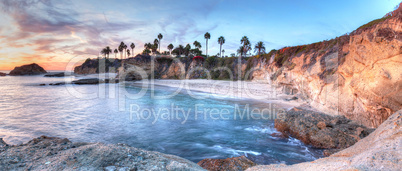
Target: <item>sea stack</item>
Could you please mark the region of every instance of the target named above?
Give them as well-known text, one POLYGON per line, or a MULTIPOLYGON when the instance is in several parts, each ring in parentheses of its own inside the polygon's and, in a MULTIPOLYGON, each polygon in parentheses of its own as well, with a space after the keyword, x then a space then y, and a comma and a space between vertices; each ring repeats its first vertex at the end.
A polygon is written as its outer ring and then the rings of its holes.
POLYGON ((17 67, 14 68, 9 74, 9 75, 13 76, 30 75, 38 75, 47 73, 42 67, 35 63, 30 64, 17 67))

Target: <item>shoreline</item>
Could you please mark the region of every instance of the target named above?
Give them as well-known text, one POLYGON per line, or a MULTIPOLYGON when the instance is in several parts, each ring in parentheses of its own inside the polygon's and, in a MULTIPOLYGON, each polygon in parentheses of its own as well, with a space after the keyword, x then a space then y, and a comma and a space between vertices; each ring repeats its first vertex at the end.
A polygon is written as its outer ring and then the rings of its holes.
POLYGON ((150 85, 163 86, 177 89, 176 91, 183 90, 190 95, 197 93, 207 93, 209 98, 224 98, 240 100, 252 100, 269 104, 272 103, 277 105, 282 108, 286 109, 287 111, 294 107, 298 107, 309 108, 306 103, 298 99, 291 99, 296 96, 280 93, 269 84, 264 82, 250 81, 238 81, 218 80, 196 79, 175 80, 171 79, 156 79, 154 80, 150 80, 144 81, 144 80, 132 82, 126 82, 126 84, 131 85, 144 84, 149 83, 150 85), (271 91, 266 91, 268 89, 271 91))

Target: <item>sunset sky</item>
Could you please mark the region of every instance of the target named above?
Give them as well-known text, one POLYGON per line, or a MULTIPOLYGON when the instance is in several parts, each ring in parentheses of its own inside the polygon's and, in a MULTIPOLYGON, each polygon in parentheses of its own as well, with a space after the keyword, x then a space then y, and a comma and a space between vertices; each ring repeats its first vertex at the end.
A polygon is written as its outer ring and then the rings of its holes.
POLYGON ((113 1, 109 0, 65 0, 61 1, 45 0, 0 0, 0 70, 10 70, 19 65, 35 62, 42 66, 47 70, 64 70, 70 61, 84 60, 98 56, 101 49, 107 45, 114 49, 123 41, 127 44, 136 43, 135 54, 142 52, 144 43, 152 42, 158 34, 162 33, 164 37, 161 42, 161 51, 167 50, 166 46, 171 42, 174 46, 192 44, 196 40, 201 42, 203 51, 205 54, 205 40, 203 36, 205 32, 210 32, 209 49, 208 54, 213 55, 219 53, 218 36, 225 36, 226 42, 223 46, 226 56, 237 51, 242 36, 248 36, 253 48, 256 42, 261 41, 265 43, 267 51, 287 46, 306 44, 337 37, 350 32, 362 25, 372 20, 383 17, 386 13, 393 10, 400 0, 340 0, 334 1, 312 0, 251 0, 247 1, 227 0, 128 0, 113 1))

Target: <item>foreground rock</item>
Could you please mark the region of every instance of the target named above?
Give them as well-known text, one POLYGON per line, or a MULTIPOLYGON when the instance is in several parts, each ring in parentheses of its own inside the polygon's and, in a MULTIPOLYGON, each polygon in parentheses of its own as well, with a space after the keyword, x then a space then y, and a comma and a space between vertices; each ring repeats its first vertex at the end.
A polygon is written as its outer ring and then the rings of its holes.
POLYGON ((16 67, 8 74, 12 76, 29 75, 38 75, 47 73, 42 67, 35 63, 27 65, 25 65, 18 67, 16 67))
POLYGON ((361 139, 369 135, 372 131, 374 130, 358 124, 348 119, 343 116, 330 116, 326 114, 304 109, 294 108, 289 111, 278 119, 275 120, 275 128, 279 131, 286 136, 291 136, 296 138, 307 144, 311 145, 318 148, 325 148, 329 149, 333 148, 338 149, 343 149, 351 146, 361 139))
POLYGON ((6 76, 8 74, 0 72, 0 76, 6 76))
POLYGON ((372 133, 352 146, 339 152, 334 154, 329 157, 316 160, 312 162, 307 162, 288 166, 283 164, 279 165, 277 164, 262 166, 256 166, 248 169, 249 171, 268 170, 393 170, 398 171, 402 166, 402 109, 392 115, 372 133))
POLYGON ((241 157, 236 157, 224 159, 204 159, 197 163, 201 167, 210 171, 224 171, 228 170, 235 171, 242 171, 247 169, 248 168, 256 165, 255 163, 248 159, 244 156, 239 156, 241 157))
POLYGON ((99 143, 75 143, 71 142, 67 139, 55 138, 43 136, 32 140, 25 144, 16 146, 12 146, 6 145, 0 138, 0 170, 71 170, 75 169, 80 170, 204 170, 196 164, 187 160, 176 156, 164 154, 156 152, 147 151, 124 145, 107 145, 99 143))

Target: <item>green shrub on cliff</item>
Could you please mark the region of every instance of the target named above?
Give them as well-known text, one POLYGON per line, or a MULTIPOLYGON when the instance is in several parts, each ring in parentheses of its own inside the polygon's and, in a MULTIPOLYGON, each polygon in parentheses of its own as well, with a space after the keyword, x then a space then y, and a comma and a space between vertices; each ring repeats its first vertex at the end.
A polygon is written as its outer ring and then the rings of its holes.
POLYGON ((357 29, 356 28, 356 32, 358 30, 363 30, 367 28, 369 28, 382 22, 390 18, 392 16, 388 16, 378 19, 372 21, 366 24, 361 26, 357 29))

